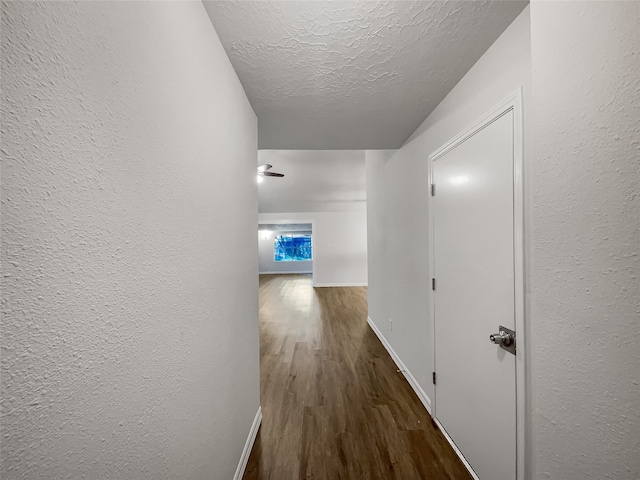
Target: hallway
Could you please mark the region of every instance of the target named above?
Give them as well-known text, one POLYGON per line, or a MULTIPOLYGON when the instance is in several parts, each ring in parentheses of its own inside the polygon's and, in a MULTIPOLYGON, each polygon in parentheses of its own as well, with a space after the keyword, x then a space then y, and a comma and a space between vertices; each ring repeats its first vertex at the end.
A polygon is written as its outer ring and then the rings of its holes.
POLYGON ((251 454, 244 479, 312 478, 317 479, 468 479, 468 474, 441 433, 433 427, 430 417, 368 325, 366 287, 313 289, 310 275, 262 275, 260 281, 261 401, 263 412, 263 421, 251 454))

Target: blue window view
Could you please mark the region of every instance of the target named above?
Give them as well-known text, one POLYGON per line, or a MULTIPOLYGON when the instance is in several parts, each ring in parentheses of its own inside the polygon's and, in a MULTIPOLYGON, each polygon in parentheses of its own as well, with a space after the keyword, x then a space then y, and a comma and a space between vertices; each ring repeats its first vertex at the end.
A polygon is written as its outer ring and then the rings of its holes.
POLYGON ((312 242, 311 235, 278 235, 275 237, 274 252, 275 252, 274 259, 276 262, 289 261, 307 261, 312 260, 312 242))

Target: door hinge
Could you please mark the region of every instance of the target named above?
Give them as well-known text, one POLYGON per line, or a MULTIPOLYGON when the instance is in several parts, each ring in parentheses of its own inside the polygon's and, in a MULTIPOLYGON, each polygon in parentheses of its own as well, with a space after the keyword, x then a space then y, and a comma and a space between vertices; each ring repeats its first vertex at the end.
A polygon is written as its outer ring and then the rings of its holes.
POLYGON ((436 372, 434 372, 436 371, 432 372, 432 379, 434 386, 436 383, 436 372))
POLYGON ((435 291, 436 289, 436 279, 434 278, 432 278, 432 290, 435 291))
POLYGON ((435 185, 433 182, 430 186, 431 192, 431 196, 435 196, 435 185))

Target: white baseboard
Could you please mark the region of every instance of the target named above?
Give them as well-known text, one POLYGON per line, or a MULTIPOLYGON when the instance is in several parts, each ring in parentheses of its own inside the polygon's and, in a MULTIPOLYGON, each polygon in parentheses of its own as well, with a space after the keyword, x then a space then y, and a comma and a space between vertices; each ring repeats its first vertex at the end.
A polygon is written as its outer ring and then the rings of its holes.
POLYGON ((431 406, 431 401, 422 388, 394 350, 381 332, 373 322, 369 316, 367 319, 368 324, 384 346, 399 369, 403 374, 414 391, 430 415, 432 415, 431 406))
POLYGON ((234 476, 232 480, 242 480, 253 447, 262 419, 262 414, 261 407, 259 407, 250 430, 248 437, 241 455, 239 463, 234 476))
POLYGON ((317 283, 313 286, 318 287, 351 287, 362 286, 366 286, 369 284, 365 283, 359 283, 355 282, 357 283, 317 283))
POLYGON ((314 272, 308 271, 285 271, 279 272, 273 271, 269 271, 267 272, 259 272, 259 275, 276 275, 297 274, 311 274, 314 272))
POLYGON ((415 392, 443 434, 474 480, 479 480, 476 474, 446 431, 437 419, 432 413, 431 406, 431 402, 429 398, 388 342, 384 336, 373 322, 369 316, 367 322, 388 352, 415 392))
POLYGON ((455 444, 452 439, 438 420, 437 418, 433 417, 433 419, 457 455, 465 466, 468 471, 474 480, 480 480, 465 458, 462 453, 455 444))

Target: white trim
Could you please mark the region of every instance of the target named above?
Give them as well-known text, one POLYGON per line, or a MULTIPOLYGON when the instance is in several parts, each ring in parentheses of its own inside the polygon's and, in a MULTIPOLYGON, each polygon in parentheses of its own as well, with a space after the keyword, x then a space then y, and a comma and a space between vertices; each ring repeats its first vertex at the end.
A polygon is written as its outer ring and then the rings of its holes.
POLYGON ((429 414, 432 415, 431 406, 431 401, 425 392, 394 350, 381 332, 374 323, 370 317, 367 317, 367 322, 389 354, 397 366, 400 372, 403 373, 409 384, 417 395, 429 414))
POLYGON ((348 283, 317 283, 313 286, 316 287, 353 287, 368 286, 368 283, 350 282, 346 282, 348 283))
POLYGON ((479 480, 478 477, 442 425, 432 413, 431 405, 431 401, 424 391, 420 386, 411 373, 406 367, 400 358, 369 316, 366 321, 379 339, 409 383, 443 434, 474 480, 479 480))
POLYGON ((298 274, 304 274, 311 275, 314 273, 311 271, 283 271, 279 272, 273 271, 269 271, 265 272, 259 272, 259 275, 277 275, 298 274))
POLYGON ((261 407, 259 407, 252 425, 238 464, 233 480, 242 480, 250 455, 262 421, 262 414, 261 407))
POLYGON ((476 480, 480 480, 479 478, 466 459, 451 438, 437 418, 433 417, 434 421, 457 455, 461 461, 465 466, 472 477, 476 480))
POLYGON ((464 130, 431 154, 429 158, 432 162, 450 151, 486 127, 494 122, 508 112, 515 109, 517 103, 521 104, 522 98, 521 88, 510 95, 497 106, 481 118, 466 128, 464 130))
POLYGON ((526 335, 525 328, 524 282, 525 276, 524 241, 524 121, 522 88, 516 92, 513 104, 514 126, 514 267, 515 288, 514 290, 515 324, 517 334, 516 367, 516 480, 525 480, 525 458, 526 452, 525 445, 526 439, 525 435, 526 389, 526 380, 525 359, 528 354, 525 344, 526 335))
MULTIPOLYGON (((526 338, 524 307, 524 193, 523 168, 524 146, 523 121, 523 99, 522 88, 519 88, 496 107, 430 155, 427 160, 429 189, 433 181, 433 162, 508 112, 513 111, 514 131, 514 233, 515 327, 517 338, 516 371, 516 480, 525 480, 525 440, 526 384, 525 380, 526 338)), ((434 255, 434 224, 433 197, 428 195, 429 244, 429 277, 433 278, 435 274, 434 255)), ((435 292, 430 289, 429 295, 433 345, 432 343, 434 370, 437 371, 436 358, 435 315, 435 292)), ((435 419, 437 411, 436 395, 434 386, 433 410, 435 419)))
MULTIPOLYGON (((430 191, 434 183, 433 160, 430 156, 427 161, 428 175, 428 190, 427 207, 429 244, 428 255, 428 270, 429 282, 431 282, 435 271, 435 260, 434 247, 435 239, 434 228, 435 222, 433 202, 433 197, 430 191)), ((431 336, 432 342, 431 346, 432 356, 433 371, 436 372, 436 340, 435 336, 436 332, 435 321, 435 293, 432 288, 428 288, 429 313, 431 320, 431 336)), ((434 384, 433 393, 433 398, 432 403, 433 409, 432 418, 436 419, 437 404, 436 393, 434 384)))

